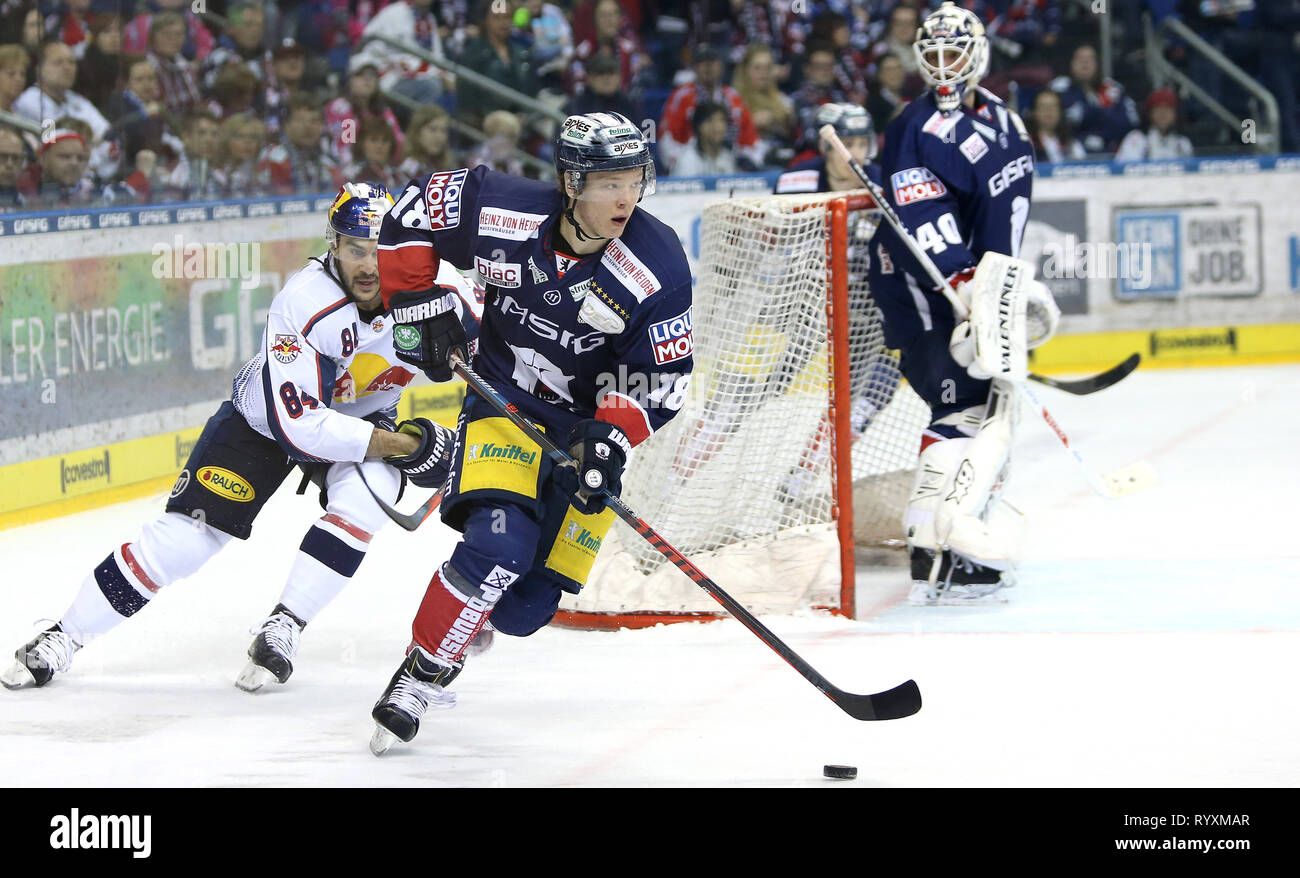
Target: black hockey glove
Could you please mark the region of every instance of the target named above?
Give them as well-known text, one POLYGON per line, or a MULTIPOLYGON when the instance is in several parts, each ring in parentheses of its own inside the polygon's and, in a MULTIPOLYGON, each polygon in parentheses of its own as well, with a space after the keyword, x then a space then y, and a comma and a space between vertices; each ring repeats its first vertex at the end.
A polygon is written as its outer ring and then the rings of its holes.
POLYGON ((455 351, 464 360, 468 347, 467 335, 458 315, 454 293, 435 287, 422 293, 399 291, 388 302, 395 325, 393 330, 394 348, 398 358, 417 367, 434 382, 444 382, 453 379, 454 371, 450 363, 450 355, 455 351))
POLYGON ((556 467, 552 478, 559 488, 572 496, 573 505, 586 514, 597 514, 605 508, 603 493, 607 493, 617 496, 621 490, 621 476, 631 445, 624 433, 615 426, 605 421, 589 419, 576 423, 567 437, 570 450, 577 464, 576 468, 568 466, 556 467))
POLYGON ((447 428, 424 418, 403 421, 396 431, 416 436, 421 442, 414 452, 405 456, 388 456, 383 459, 402 472, 418 487, 441 489, 445 484, 452 461, 452 453, 456 434, 447 428))

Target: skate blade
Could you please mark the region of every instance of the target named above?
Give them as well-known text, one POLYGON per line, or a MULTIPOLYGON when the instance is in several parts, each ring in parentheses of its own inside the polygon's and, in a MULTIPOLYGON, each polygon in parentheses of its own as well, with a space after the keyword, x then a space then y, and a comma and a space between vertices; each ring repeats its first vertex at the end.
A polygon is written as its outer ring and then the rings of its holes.
POLYGON ((382 756, 390 749, 392 745, 400 740, 398 737, 377 723, 369 743, 369 748, 373 755, 377 756, 382 756))
POLYGON ((908 596, 906 602, 912 606, 981 606, 1007 604, 1008 596, 1003 593, 1004 586, 994 591, 976 596, 964 596, 942 593, 932 597, 923 589, 914 589, 908 596))
POLYGON ((266 685, 276 680, 275 674, 266 669, 250 661, 235 680, 235 686, 243 691, 255 694, 263 690, 266 685))
POLYGON ((16 662, 0 676, 0 682, 6 689, 13 690, 35 687, 36 682, 34 677, 25 665, 16 662))

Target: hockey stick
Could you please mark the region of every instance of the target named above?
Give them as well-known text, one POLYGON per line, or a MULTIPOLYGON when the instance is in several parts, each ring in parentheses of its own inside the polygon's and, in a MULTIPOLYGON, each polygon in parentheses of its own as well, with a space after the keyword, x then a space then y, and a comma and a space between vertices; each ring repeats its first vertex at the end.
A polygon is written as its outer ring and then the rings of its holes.
MULTIPOLYGON (((852 717, 863 721, 899 719, 914 714, 921 708, 921 698, 918 686, 912 679, 888 691, 867 695, 850 693, 835 687, 717 584, 669 544, 648 524, 640 518, 617 496, 606 492, 602 495, 608 507, 661 554, 704 590, 833 702, 852 717)), ((453 356, 451 361, 454 369, 474 391, 514 424, 546 453, 557 466, 576 466, 576 461, 536 427, 521 416, 517 409, 458 357, 453 356)))
POLYGON ((434 512, 443 497, 441 491, 434 494, 412 513, 406 514, 397 510, 380 497, 368 483, 359 464, 353 463, 354 468, 374 500, 389 518, 407 531, 415 531, 434 512))
POLYGON ((1139 353, 1134 353, 1125 360, 1110 369, 1087 378, 1068 381, 1054 379, 1030 372, 1028 378, 1051 387, 1076 395, 1087 395, 1110 387, 1122 380, 1134 371, 1140 363, 1141 357, 1139 353))
MULTIPOLYGON (((832 145, 871 194, 886 220, 929 276, 931 280, 950 302, 958 320, 968 319, 969 310, 931 259, 918 244, 889 203, 882 189, 871 181, 862 165, 856 161, 837 135, 833 126, 828 124, 819 129, 819 135, 832 145)), ((1038 409, 1041 415, 1063 446, 1083 469, 1089 483, 1098 494, 1109 499, 1117 499, 1143 489, 1154 482, 1154 472, 1143 460, 1098 477, 1086 464, 1077 450, 1071 447, 1068 439, 1055 420, 1024 382, 1014 382, 1017 389, 1025 393, 1038 409)))

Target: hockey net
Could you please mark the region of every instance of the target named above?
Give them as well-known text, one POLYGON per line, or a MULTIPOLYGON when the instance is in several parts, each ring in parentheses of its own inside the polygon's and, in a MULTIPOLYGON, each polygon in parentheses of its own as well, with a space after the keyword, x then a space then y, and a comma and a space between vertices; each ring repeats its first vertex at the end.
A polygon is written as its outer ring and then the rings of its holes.
MULTIPOLYGON (((631 508, 732 596, 756 613, 789 613, 811 606, 854 615, 854 547, 901 547, 901 517, 928 409, 899 375, 896 355, 885 348, 880 316, 866 285, 868 242, 879 216, 868 194, 856 192, 802 196, 771 196, 725 200, 705 208, 693 308, 694 375, 680 414, 631 454, 621 495, 631 508)), ((591 575, 580 595, 565 595, 556 622, 585 628, 632 627, 722 615, 713 599, 628 527, 616 521, 601 546, 591 575)))

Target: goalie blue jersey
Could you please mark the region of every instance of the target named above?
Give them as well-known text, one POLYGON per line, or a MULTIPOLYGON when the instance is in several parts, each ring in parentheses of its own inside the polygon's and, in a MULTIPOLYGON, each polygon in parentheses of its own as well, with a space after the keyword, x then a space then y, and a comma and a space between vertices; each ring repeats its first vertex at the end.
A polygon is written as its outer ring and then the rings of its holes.
MULTIPOLYGON (((945 277, 976 265, 983 253, 991 251, 1018 256, 1030 208, 1034 165, 1032 144, 1021 118, 990 92, 977 87, 974 109, 964 106, 946 115, 939 111, 929 91, 908 106, 886 127, 884 146, 879 157, 885 193, 904 224, 945 277)), ((881 222, 872 241, 872 253, 886 274, 898 268, 915 278, 922 289, 934 289, 933 282, 887 223, 881 222)))
POLYGON ((524 414, 550 429, 567 430, 576 420, 595 417, 618 425, 635 446, 673 417, 685 401, 692 367, 691 271, 676 232, 639 207, 632 211, 622 235, 595 253, 580 257, 564 253, 555 234, 563 203, 557 185, 515 177, 482 167, 437 172, 410 181, 383 222, 379 242, 379 268, 385 295, 401 290, 421 291, 431 286, 441 259, 463 270, 475 270, 487 292, 475 369, 524 414))

